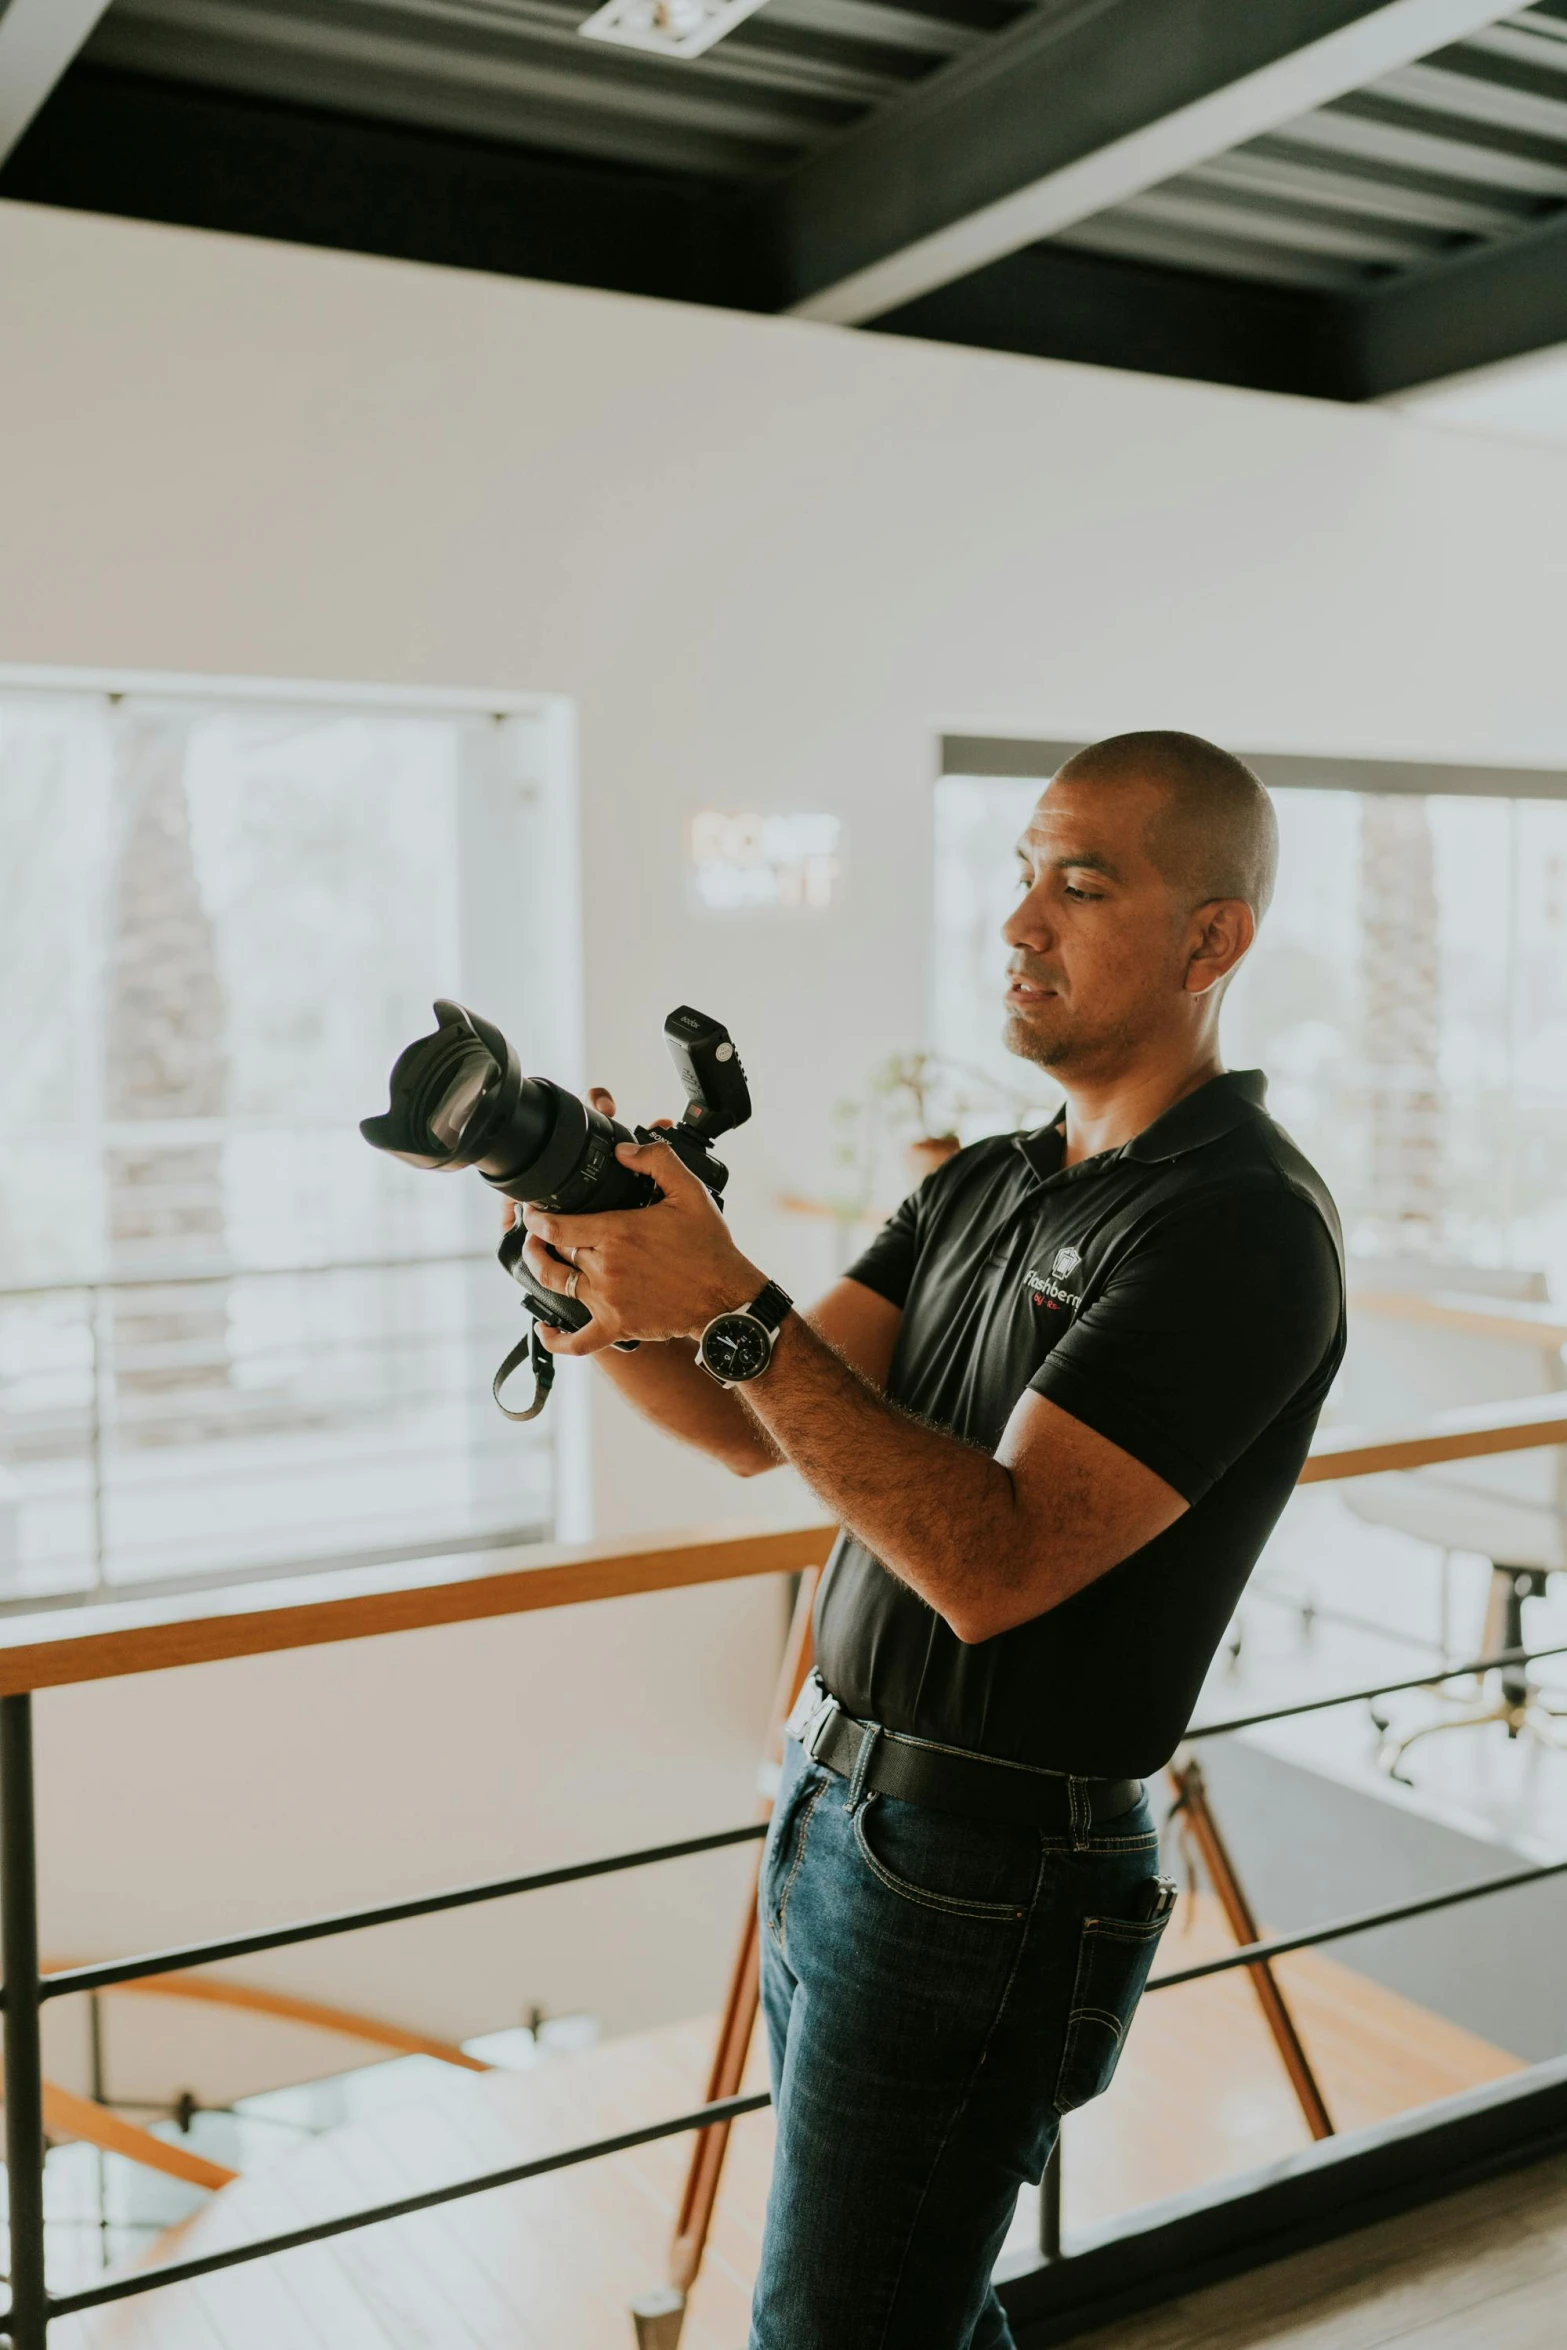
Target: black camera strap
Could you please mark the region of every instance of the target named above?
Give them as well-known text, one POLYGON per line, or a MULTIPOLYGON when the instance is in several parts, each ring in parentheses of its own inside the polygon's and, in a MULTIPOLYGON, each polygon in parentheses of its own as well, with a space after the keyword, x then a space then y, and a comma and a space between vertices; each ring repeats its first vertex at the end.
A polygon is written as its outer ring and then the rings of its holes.
POLYGON ((554 1358, 543 1345, 539 1335, 539 1324, 535 1321, 530 1326, 528 1335, 517 1343, 501 1363, 492 1382, 492 1394, 498 1407, 507 1418, 515 1422, 529 1422, 542 1412, 553 1386, 556 1368, 554 1358), (530 1359, 534 1380, 534 1398, 525 1410, 514 1410, 502 1401, 501 1390, 525 1359, 530 1359))

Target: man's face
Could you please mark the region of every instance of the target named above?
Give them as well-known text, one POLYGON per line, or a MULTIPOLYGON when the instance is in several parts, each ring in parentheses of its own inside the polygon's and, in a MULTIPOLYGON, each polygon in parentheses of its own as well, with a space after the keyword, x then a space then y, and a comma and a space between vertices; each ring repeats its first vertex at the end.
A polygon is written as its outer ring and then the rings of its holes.
POLYGON ((1083 785, 1055 779, 1045 788, 1019 844, 1019 902, 1002 929, 1010 953, 1004 1041, 1010 1051, 1048 1070, 1086 1075, 1113 1072, 1120 1060, 1165 1031, 1185 994, 1191 909, 1180 903, 1144 845, 1162 796, 1156 786, 1133 783, 1083 785))

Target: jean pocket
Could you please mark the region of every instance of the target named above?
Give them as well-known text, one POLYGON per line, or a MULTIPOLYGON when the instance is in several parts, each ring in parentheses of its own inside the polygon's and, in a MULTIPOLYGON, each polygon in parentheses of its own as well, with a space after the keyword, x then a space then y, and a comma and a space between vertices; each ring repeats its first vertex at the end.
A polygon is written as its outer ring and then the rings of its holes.
POLYGON ((1071 2006, 1053 2103, 1063 2115, 1103 2093, 1111 2083, 1131 2021, 1176 1897, 1176 1886, 1161 1876, 1153 1880, 1151 1913, 1139 1920, 1100 1915, 1083 1921, 1071 2006))
POLYGON ((1039 1863, 1039 1840, 1036 1831, 1004 1824, 962 1820, 874 1794, 853 1813, 854 1836, 864 1863, 881 1886, 904 1901, 926 1909, 975 1920, 1013 1923, 1026 1915, 1035 1894, 1039 1863))

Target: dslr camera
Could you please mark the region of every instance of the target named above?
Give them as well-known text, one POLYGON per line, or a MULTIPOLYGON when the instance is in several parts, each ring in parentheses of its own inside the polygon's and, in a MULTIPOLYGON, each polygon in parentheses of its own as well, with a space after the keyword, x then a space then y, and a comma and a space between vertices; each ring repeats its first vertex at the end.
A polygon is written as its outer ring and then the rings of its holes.
MULTIPOLYGON (((455 1002, 435 1001, 436 1031, 405 1048, 391 1069, 389 1109, 361 1122, 360 1132, 371 1145, 418 1168, 444 1172, 472 1167, 501 1194, 553 1213, 573 1215, 644 1207, 663 1195, 651 1177, 623 1166, 615 1155, 617 1143, 666 1142, 720 1204, 729 1171, 708 1146, 752 1115, 743 1065, 725 1026, 688 1006, 677 1007, 665 1020, 664 1035, 687 1099, 683 1118, 670 1130, 627 1129, 548 1079, 523 1075, 515 1050, 498 1028, 455 1002)), ((553 1383, 555 1363, 537 1335, 540 1323, 568 1332, 581 1329, 592 1319, 587 1306, 536 1283, 522 1254, 528 1234, 517 1223, 502 1238, 499 1261, 521 1288, 533 1319, 529 1333, 507 1356, 491 1385, 497 1404, 511 1420, 530 1421, 542 1411, 553 1383), (525 1357, 531 1357, 535 1394, 527 1410, 514 1411, 501 1400, 501 1389, 525 1357)))

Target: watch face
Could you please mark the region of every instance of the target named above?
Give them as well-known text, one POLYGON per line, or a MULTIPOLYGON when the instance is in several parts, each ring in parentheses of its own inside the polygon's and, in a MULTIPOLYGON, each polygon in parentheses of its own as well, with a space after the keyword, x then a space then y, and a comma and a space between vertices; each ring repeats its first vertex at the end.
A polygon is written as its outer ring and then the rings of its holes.
POLYGON ((749 1314, 738 1312, 718 1317, 707 1329, 702 1342, 703 1361, 713 1375, 724 1381, 743 1382, 756 1377, 767 1365, 771 1352, 771 1336, 763 1324, 749 1314))

